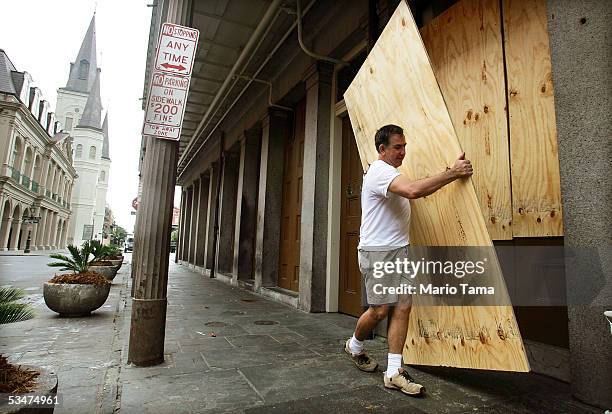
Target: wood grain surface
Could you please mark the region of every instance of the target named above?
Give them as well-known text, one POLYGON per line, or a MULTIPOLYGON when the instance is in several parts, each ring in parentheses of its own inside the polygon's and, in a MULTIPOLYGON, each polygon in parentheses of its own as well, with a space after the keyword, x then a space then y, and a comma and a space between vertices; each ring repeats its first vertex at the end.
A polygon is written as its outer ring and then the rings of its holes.
POLYGON ((512 240, 512 216, 509 155, 507 127, 501 16, 498 0, 461 0, 422 28, 420 32, 460 143, 474 167, 475 173, 472 178, 479 204, 492 240, 512 240))
MULTIPOLYGON (((414 180, 439 173, 452 164, 462 150, 417 27, 406 3, 402 0, 344 96, 364 170, 378 156, 373 142, 376 130, 386 124, 393 123, 404 127, 407 144, 407 155, 399 171, 414 180)), ((510 306, 455 307, 445 306, 419 306, 419 297, 415 297, 404 354, 406 363, 515 371, 527 371, 529 367, 515 317, 510 306)), ((463 179, 452 183, 430 196, 412 201, 411 243, 424 246, 491 246, 492 244, 471 179, 463 179)), ((508 297, 497 257, 493 255, 483 278, 500 289, 499 294, 508 297)))
POLYGON ((505 53, 508 88, 508 103, 513 214, 512 227, 514 237, 532 237, 563 236, 563 229, 559 166, 552 77, 545 0, 504 0, 502 13, 504 22, 505 53))

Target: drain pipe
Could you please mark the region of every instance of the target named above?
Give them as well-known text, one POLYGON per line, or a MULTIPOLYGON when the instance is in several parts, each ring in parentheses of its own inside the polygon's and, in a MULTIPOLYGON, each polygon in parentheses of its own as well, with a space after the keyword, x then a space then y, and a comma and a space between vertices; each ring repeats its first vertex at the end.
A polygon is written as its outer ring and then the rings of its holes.
POLYGON ((267 80, 249 77, 241 75, 237 75, 233 77, 259 83, 266 84, 269 89, 268 102, 268 106, 287 111, 293 112, 293 108, 288 107, 272 103, 272 82, 267 80))
POLYGON ((302 31, 302 21, 301 0, 296 0, 297 21, 297 25, 298 41, 301 48, 306 54, 318 60, 322 60, 343 66, 351 63, 348 62, 330 57, 317 54, 309 50, 305 45, 303 41, 302 31))

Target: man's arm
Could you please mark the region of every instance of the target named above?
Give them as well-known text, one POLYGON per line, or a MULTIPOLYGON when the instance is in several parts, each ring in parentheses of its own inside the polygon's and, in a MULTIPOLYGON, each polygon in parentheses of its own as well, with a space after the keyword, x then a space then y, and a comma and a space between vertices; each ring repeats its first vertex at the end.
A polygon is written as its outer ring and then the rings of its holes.
POLYGON ((456 179, 468 177, 474 173, 470 161, 465 159, 465 153, 462 153, 455 162, 453 167, 444 172, 434 176, 415 181, 411 181, 403 175, 396 177, 389 185, 388 190, 396 194, 409 199, 415 199, 427 196, 433 193, 456 179))

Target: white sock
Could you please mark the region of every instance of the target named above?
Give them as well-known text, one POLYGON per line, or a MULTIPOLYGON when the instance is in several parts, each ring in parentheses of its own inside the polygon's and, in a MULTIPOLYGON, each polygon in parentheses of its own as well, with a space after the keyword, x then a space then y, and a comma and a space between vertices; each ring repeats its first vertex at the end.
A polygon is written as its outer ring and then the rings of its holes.
POLYGON ((361 353, 363 349, 363 341, 358 340, 355 336, 354 333, 353 335, 349 342, 349 349, 353 355, 355 355, 361 353))
POLYGON ((388 362, 386 374, 387 378, 389 378, 398 374, 398 370, 401 368, 402 364, 402 354, 395 354, 389 353, 388 356, 388 362))

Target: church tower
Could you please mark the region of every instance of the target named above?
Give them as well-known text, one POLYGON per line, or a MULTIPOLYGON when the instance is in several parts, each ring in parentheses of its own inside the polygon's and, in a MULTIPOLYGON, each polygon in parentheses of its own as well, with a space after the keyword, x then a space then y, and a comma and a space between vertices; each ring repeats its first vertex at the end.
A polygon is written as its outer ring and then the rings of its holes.
POLYGON ((61 124, 65 131, 71 133, 79 122, 83 112, 90 91, 95 81, 96 77, 100 71, 97 66, 95 27, 95 13, 91 20, 76 59, 70 66, 69 78, 65 87, 57 89, 56 118, 61 124))
POLYGON ((75 60, 70 66, 70 70, 66 86, 58 89, 56 115, 64 130, 72 136, 74 150, 73 163, 78 175, 75 181, 71 201, 72 218, 69 225, 67 242, 79 246, 86 240, 94 239, 101 240, 110 164, 107 121, 102 125, 102 108, 100 92, 100 79, 101 71, 97 65, 95 18, 94 14, 75 60))

